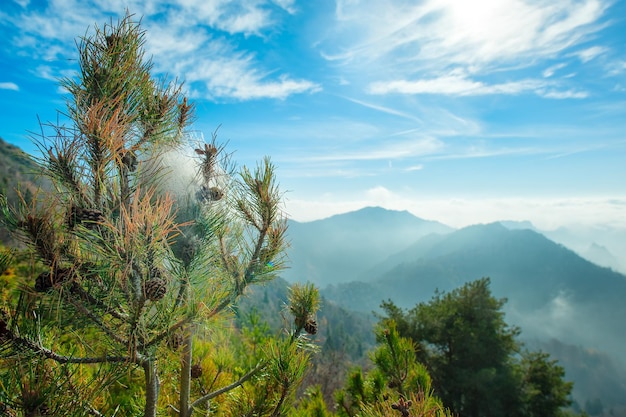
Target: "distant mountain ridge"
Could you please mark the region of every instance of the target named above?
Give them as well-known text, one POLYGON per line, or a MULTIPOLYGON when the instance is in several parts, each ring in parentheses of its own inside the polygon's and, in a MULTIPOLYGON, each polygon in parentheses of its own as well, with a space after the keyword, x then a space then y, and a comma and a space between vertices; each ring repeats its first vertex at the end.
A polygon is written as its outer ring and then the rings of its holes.
POLYGON ((491 287, 495 296, 509 299, 505 309, 513 323, 522 326, 524 333, 534 337, 556 337, 568 343, 579 344, 612 352, 626 362, 622 348, 626 343, 626 307, 623 301, 626 297, 626 277, 607 268, 600 267, 582 258, 572 251, 531 230, 510 230, 498 223, 468 226, 443 236, 427 236, 371 270, 368 281, 338 284, 322 290, 326 297, 346 307, 360 311, 376 311, 382 300, 391 299, 399 306, 409 308, 420 302, 429 300, 436 290, 450 291, 466 282, 487 276, 491 278, 491 287))
POLYGON ((379 207, 367 207, 354 212, 333 216, 326 219, 303 223, 290 220, 288 232, 290 247, 287 252, 291 268, 282 274, 284 278, 292 282, 297 281, 301 282, 310 281, 322 286, 362 279, 363 274, 372 267, 394 253, 401 250, 421 237, 434 233, 443 234, 448 233, 454 229, 437 222, 420 219, 406 211, 395 211, 383 209, 379 207))
MULTIPOLYGON (((451 291, 467 282, 486 276, 490 277, 492 293, 497 297, 508 299, 504 307, 507 322, 521 327, 523 339, 554 348, 556 339, 561 345, 574 346, 582 352, 598 352, 596 356, 587 354, 577 357, 565 349, 552 349, 557 359, 562 358, 568 374, 580 382, 581 389, 576 389, 577 399, 601 398, 607 403, 621 406, 626 402, 617 400, 626 390, 625 386, 614 381, 625 380, 626 347, 626 303, 626 276, 588 261, 560 243, 556 243, 537 230, 531 223, 504 221, 470 226, 457 230, 445 229, 444 233, 432 232, 417 238, 398 251, 380 250, 377 255, 387 254, 386 258, 353 276, 352 282, 317 280, 315 275, 309 275, 309 279, 321 287, 323 296, 347 309, 368 313, 377 310, 383 300, 390 299, 401 308, 413 308, 417 303, 428 301, 436 291, 451 291), (610 374, 610 383, 601 385, 603 389, 587 389, 598 384, 598 372, 585 368, 600 358, 604 367, 615 361, 614 372, 610 374)), ((346 249, 342 246, 356 240, 353 250, 367 248, 369 239, 354 239, 354 230, 359 218, 372 218, 363 213, 346 213, 328 222, 333 226, 324 225, 327 220, 316 221, 314 230, 319 232, 319 239, 308 242, 311 246, 320 245, 324 248, 313 255, 290 252, 294 259, 301 255, 322 265, 346 249), (322 239, 327 231, 348 224, 350 230, 342 231, 353 239, 322 239)), ((378 243, 391 241, 383 235, 403 228, 396 224, 393 230, 378 229, 379 237, 378 243)), ((301 250, 304 246, 295 245, 292 250, 301 250)), ((374 258, 370 252, 361 257, 374 258)), ((327 276, 335 276, 331 270, 327 276)))

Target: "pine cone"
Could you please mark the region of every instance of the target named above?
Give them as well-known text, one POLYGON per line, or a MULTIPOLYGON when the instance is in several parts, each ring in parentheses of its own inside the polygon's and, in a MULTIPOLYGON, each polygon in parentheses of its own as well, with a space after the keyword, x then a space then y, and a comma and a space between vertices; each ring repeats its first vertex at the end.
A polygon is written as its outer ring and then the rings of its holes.
POLYGON ((167 283, 158 269, 153 268, 150 274, 150 278, 144 282, 144 293, 147 299, 153 301, 157 301, 162 299, 165 295, 167 288, 167 283))
POLYGON ((74 227, 77 224, 85 223, 84 225, 89 229, 94 229, 98 222, 104 221, 104 217, 102 212, 98 210, 94 209, 87 209, 75 206, 72 206, 68 214, 68 218, 67 222, 70 229, 74 227))
POLYGON ((312 335, 316 335, 318 328, 316 320, 310 317, 304 325, 304 330, 308 333, 312 335))
POLYGON ((55 285, 61 284, 68 281, 72 279, 73 275, 73 272, 71 268, 56 268, 52 271, 47 271, 43 272, 37 276, 35 283, 35 290, 38 292, 45 292, 52 288, 55 285))
POLYGON ((196 198, 201 202, 207 202, 218 201, 222 199, 224 195, 223 191, 216 187, 212 187, 202 186, 196 194, 196 198))
POLYGON ((398 401, 397 403, 393 403, 391 406, 392 409, 399 411, 402 415, 404 417, 410 417, 409 409, 412 405, 412 401, 406 401, 401 397, 398 401))
POLYGON ((133 172, 136 170, 137 166, 137 158, 134 152, 130 151, 126 151, 121 159, 122 164, 127 168, 129 172, 133 172))
POLYGON ((49 411, 44 399, 39 391, 35 389, 28 389, 22 392, 22 406, 27 416, 35 415, 42 416, 48 415, 49 411))
POLYGON ((200 364, 194 364, 191 368, 191 378, 196 379, 202 376, 203 370, 200 364))

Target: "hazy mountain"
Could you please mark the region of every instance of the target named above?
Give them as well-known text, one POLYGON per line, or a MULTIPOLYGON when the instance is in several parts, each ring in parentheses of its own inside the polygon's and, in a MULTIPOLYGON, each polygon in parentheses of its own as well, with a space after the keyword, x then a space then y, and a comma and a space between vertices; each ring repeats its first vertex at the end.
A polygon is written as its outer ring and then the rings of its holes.
MULTIPOLYGON (((532 350, 540 350, 548 353, 559 360, 559 364, 566 369, 565 379, 575 382, 572 394, 582 408, 589 401, 599 400, 605 405, 623 410, 626 405, 626 369, 608 356, 600 351, 567 344, 555 339, 526 341, 526 346, 532 350)), ((614 415, 624 415, 623 412, 614 415)))
POLYGON ((577 225, 575 226, 560 227, 554 230, 543 231, 543 234, 552 240, 562 244, 570 248, 592 262, 605 266, 610 267, 626 275, 626 228, 598 226, 577 225), (597 252, 588 250, 594 245, 603 247, 610 253, 609 262, 605 256, 597 257, 597 252))
POLYGON ((383 299, 391 299, 400 306, 409 308, 420 302, 429 300, 436 289, 450 291, 466 282, 486 276, 491 278, 491 286, 494 296, 508 298, 506 309, 510 322, 520 325, 528 336, 544 338, 555 337, 567 342, 602 349, 623 356, 622 346, 626 345, 626 307, 623 301, 626 296, 626 277, 609 269, 600 267, 582 258, 572 251, 531 230, 510 230, 498 223, 471 226, 442 236, 427 236, 407 249, 392 256, 370 271, 386 271, 367 282, 347 283, 328 287, 323 292, 326 297, 347 307, 361 311, 374 311, 383 299))
POLYGON ((375 207, 369 207, 353 212, 334 216, 326 219, 303 223, 290 221, 288 232, 291 246, 288 250, 290 269, 281 275, 290 282, 302 281, 311 281, 322 287, 328 284, 361 280, 365 272, 394 253, 403 249, 423 236, 434 233, 449 233, 452 229, 438 222, 424 220, 416 217, 406 211, 393 211, 375 207))
POLYGON ((612 254, 606 247, 598 244, 593 241, 590 246, 584 252, 580 253, 580 255, 594 263, 598 265, 610 268, 619 272, 621 272, 625 269, 619 259, 612 254))
POLYGON ((623 408, 622 396, 626 391, 626 353, 623 348, 626 344, 626 306, 623 301, 626 297, 626 276, 596 265, 584 259, 571 250, 528 228, 508 228, 499 223, 472 226, 444 235, 432 235, 426 236, 372 268, 364 276, 369 280, 328 286, 322 293, 346 308, 367 312, 377 310, 382 300, 390 299, 400 306, 408 309, 432 297, 436 289, 450 291, 466 282, 485 276, 491 277, 491 289, 495 296, 509 299, 504 307, 507 322, 521 327, 523 340, 534 340, 532 348, 537 347, 548 352, 565 367, 567 377, 575 382, 575 396, 582 408, 587 401, 598 401, 616 410, 623 408))
POLYGON ((537 231, 537 230, 533 224, 529 221, 518 221, 506 220, 502 220, 498 222, 504 226, 508 229, 515 230, 520 230, 526 229, 533 230, 537 231))

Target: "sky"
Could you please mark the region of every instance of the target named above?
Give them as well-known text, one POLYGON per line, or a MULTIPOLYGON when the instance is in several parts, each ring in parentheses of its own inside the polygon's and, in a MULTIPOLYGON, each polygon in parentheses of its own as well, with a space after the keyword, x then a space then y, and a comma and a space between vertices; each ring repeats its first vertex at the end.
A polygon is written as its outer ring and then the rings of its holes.
POLYGON ((253 166, 266 155, 272 157, 285 198, 285 211, 294 220, 307 221, 372 205, 401 210, 456 227, 499 220, 529 220, 545 230, 565 225, 601 225, 626 229, 626 1, 590 0, 173 0, 3 0, 0 9, 0 137, 33 153, 32 132, 38 132, 39 121, 54 121, 65 108, 65 92, 59 88, 58 79, 76 76, 77 39, 131 11, 145 30, 147 56, 152 56, 155 76, 185 81, 185 91, 197 106, 194 136, 209 138, 214 131, 240 165, 253 166))

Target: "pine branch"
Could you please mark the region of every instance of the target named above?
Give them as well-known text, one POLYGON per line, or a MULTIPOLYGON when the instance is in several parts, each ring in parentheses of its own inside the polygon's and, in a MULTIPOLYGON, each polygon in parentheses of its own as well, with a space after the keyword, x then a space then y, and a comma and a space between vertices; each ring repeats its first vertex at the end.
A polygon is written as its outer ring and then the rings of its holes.
POLYGON ((75 293, 80 299, 88 302, 96 307, 103 308, 105 313, 109 314, 113 317, 120 320, 125 321, 129 318, 128 314, 120 312, 113 308, 112 308, 94 297, 80 286, 76 283, 74 283, 71 288, 71 291, 75 293))
POLYGON ((265 366, 265 363, 260 363, 254 368, 243 376, 238 380, 228 385, 217 390, 207 394, 194 401, 188 411, 189 417, 193 411, 193 408, 197 407, 210 400, 222 394, 232 390, 240 386, 251 378, 259 371, 265 366))
POLYGON ((61 364, 85 364, 108 363, 136 362, 130 358, 125 356, 114 356, 92 357, 74 357, 61 355, 50 349, 46 348, 31 340, 25 338, 12 336, 11 341, 15 344, 26 348, 33 352, 42 355, 49 359, 51 359, 61 364))
POLYGON ((186 317, 168 328, 168 329, 162 332, 147 343, 139 346, 143 350, 151 347, 159 343, 163 340, 169 335, 192 321, 192 317, 186 317))
POLYGON ((77 301, 67 297, 69 302, 82 313, 86 316, 90 318, 94 323, 110 337, 114 340, 123 345, 128 345, 128 341, 118 335, 111 329, 103 323, 101 319, 83 305, 77 301))

